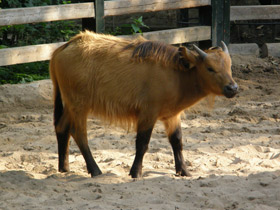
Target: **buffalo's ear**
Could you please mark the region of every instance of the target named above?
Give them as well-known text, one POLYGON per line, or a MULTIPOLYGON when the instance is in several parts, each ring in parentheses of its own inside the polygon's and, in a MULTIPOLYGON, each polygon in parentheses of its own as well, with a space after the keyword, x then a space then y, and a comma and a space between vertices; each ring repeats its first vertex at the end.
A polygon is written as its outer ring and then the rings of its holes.
POLYGON ((188 69, 192 68, 195 64, 197 60, 196 55, 195 55, 189 50, 185 47, 179 47, 178 50, 180 58, 179 57, 180 61, 180 64, 184 66, 183 67, 188 69))

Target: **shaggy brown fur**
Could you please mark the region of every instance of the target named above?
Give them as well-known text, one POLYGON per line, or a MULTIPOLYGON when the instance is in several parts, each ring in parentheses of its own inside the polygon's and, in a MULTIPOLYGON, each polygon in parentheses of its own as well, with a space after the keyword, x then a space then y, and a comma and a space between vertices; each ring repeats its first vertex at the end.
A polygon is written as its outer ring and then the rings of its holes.
POLYGON ((180 56, 177 48, 170 45, 167 45, 163 43, 154 41, 148 41, 143 39, 135 41, 131 44, 127 45, 124 49, 133 49, 132 54, 132 58, 139 62, 147 62, 160 63, 165 66, 174 66, 174 68, 178 67, 179 63, 179 60, 180 56))
MULTIPOLYGON (((192 105, 208 94, 223 95, 226 86, 234 84, 231 74, 231 61, 229 55, 219 48, 212 48, 207 51, 207 58, 203 59, 196 53, 183 47, 179 48, 158 42, 148 41, 142 38, 128 40, 108 35, 104 35, 86 31, 81 33, 59 48, 53 53, 50 63, 50 75, 53 82, 55 103, 55 126, 59 147, 59 171, 68 171, 68 158, 69 136, 72 135, 84 155, 89 171, 93 176, 101 173, 92 157, 87 144, 86 127, 86 120, 89 113, 106 121, 126 127, 134 127, 138 133, 137 138, 146 138, 145 142, 148 142, 153 126, 157 120, 163 121, 171 141, 177 141, 180 136, 180 112, 192 105)), ((181 147, 177 148, 177 143, 173 143, 172 148, 176 151, 176 163, 183 175, 187 174, 180 161, 182 158, 181 147)), ((139 157, 133 167, 132 177, 136 177, 140 174, 141 157, 139 157)))
MULTIPOLYGON (((53 58, 50 63, 52 67, 54 60, 61 60, 59 66, 51 68, 50 74, 55 82, 57 77, 63 79, 58 83, 64 83, 71 80, 70 73, 76 78, 69 84, 61 85, 62 98, 68 109, 77 109, 86 105, 86 110, 77 110, 77 112, 90 112, 94 115, 106 121, 129 129, 133 124, 133 128, 137 123, 137 115, 140 109, 147 109, 147 97, 153 97, 147 93, 143 95, 149 86, 148 81, 150 78, 144 83, 138 77, 154 76, 155 70, 148 72, 151 67, 159 70, 155 71, 164 71, 165 68, 176 69, 182 69, 183 65, 179 61, 180 56, 177 48, 172 46, 157 42, 148 41, 143 38, 138 38, 132 41, 118 38, 107 35, 101 35, 89 32, 84 32, 76 36, 67 43, 56 50, 53 54, 53 58), (84 94, 77 96, 71 96, 73 92, 80 92, 79 87, 83 90, 84 94), (63 72, 54 72, 55 68, 66 70, 63 72), (70 71, 70 69, 79 69, 79 75, 76 71, 70 71), (102 70, 104 65, 107 70, 107 71, 102 70), (87 103, 81 106, 84 100, 87 103), (69 62, 72 63, 69 70, 69 62), (126 92, 125 96, 121 92, 126 92), (73 104, 77 101, 78 104, 73 104)), ((159 73, 165 77, 171 72, 159 73)), ((149 92, 158 92, 155 88, 149 92)))

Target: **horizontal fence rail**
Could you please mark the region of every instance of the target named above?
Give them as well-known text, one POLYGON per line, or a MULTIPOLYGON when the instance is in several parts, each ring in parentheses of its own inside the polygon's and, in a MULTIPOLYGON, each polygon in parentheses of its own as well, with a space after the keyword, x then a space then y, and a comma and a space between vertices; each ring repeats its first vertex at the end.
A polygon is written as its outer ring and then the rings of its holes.
POLYGON ((231 6, 230 13, 230 19, 231 21, 244 20, 267 20, 280 19, 280 5, 257 5, 255 6, 231 6))
MULTIPOLYGON (((7 9, 2 9, 0 13, 0 26, 33 23, 55 21, 61 20, 76 19, 95 17, 94 3, 78 3, 76 4, 57 5, 49 6, 45 6, 25 8, 7 9)), ((203 6, 211 5, 211 0, 120 0, 116 1, 104 1, 104 16, 112 16, 128 14, 135 13, 141 13, 157 11, 166 10, 170 10, 203 6)))
POLYGON ((34 7, 26 8, 8 9, 4 9, 0 10, 0 26, 11 25, 23 24, 43 22, 56 21, 60 20, 77 19, 85 18, 90 17, 95 17, 94 7, 94 3, 80 3, 78 4, 70 4, 62 5, 48 6, 34 7))
MULTIPOLYGON (((61 20, 76 19, 95 17, 94 4, 92 3, 81 3, 77 4, 72 4, 36 7, 9 9, 2 9, 0 13, 0 26, 33 23, 55 21, 61 20)), ((177 0, 134 0, 130 1, 126 0, 118 1, 104 1, 104 16, 111 16, 135 13, 151 12, 156 11, 178 9, 212 5, 210 0, 189 0, 185 1, 177 0)), ((241 20, 257 20, 280 19, 280 5, 258 5, 256 6, 231 6, 230 11, 230 21, 241 20)))
POLYGON ((0 66, 10 65, 33 62, 49 60, 53 51, 57 48, 63 44, 63 42, 59 43, 45 44, 38 45, 19 47, 3 49, 0 50, 0 66))
POLYGON ((156 41, 158 40, 164 42, 168 44, 177 44, 191 42, 201 41, 206 40, 210 40, 211 38, 211 27, 209 26, 198 26, 196 27, 190 27, 175 29, 163 30, 155 32, 147 32, 143 34, 143 37, 149 40, 156 41))
POLYGON ((104 12, 105 16, 111 16, 128 14, 135 13, 153 12, 157 11, 166 10, 171 10, 196 7, 211 5, 211 0, 122 0, 120 1, 105 1, 104 4, 104 12))
MULTIPOLYGON (((21 47, 2 49, 0 51, 0 66, 11 65, 22 63, 41 61, 49 60, 53 51, 60 46, 66 42, 61 42, 59 43, 46 44, 38 45, 21 47)), ((201 27, 191 27, 176 29, 151 32, 143 33, 144 37, 149 40, 160 40, 169 44, 177 44, 181 43, 198 41, 205 40, 209 40, 211 37, 211 26, 203 26, 201 27)), ((119 36, 126 38, 132 38, 135 36, 131 35, 129 36, 119 36)))

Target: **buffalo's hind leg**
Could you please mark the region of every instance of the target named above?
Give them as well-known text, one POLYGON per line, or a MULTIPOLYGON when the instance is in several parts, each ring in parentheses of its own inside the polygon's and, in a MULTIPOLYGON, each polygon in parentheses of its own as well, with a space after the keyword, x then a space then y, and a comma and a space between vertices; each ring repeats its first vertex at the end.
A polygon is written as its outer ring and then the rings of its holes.
POLYGON ((89 173, 90 173, 92 177, 95 176, 102 174, 102 173, 94 159, 90 150, 89 145, 88 147, 87 130, 86 125, 87 117, 86 115, 78 114, 77 115, 77 116, 73 118, 75 121, 73 124, 71 131, 71 135, 72 135, 80 150, 85 160, 88 172, 89 173))
POLYGON ((59 163, 58 164, 59 172, 68 172, 69 170, 69 150, 70 130, 70 123, 68 119, 67 110, 65 109, 63 110, 61 110, 62 115, 60 116, 55 116, 55 129, 57 140, 58 145, 58 149, 59 163))
POLYGON ((164 121, 165 126, 169 141, 172 147, 175 161, 175 164, 176 174, 182 176, 191 176, 187 169, 184 158, 182 152, 183 148, 182 141, 182 134, 180 122, 180 117, 178 116, 175 117, 164 121))
POLYGON ((58 145, 59 163, 59 172, 69 172, 69 139, 70 141, 69 127, 67 127, 64 131, 56 132, 57 139, 58 145))

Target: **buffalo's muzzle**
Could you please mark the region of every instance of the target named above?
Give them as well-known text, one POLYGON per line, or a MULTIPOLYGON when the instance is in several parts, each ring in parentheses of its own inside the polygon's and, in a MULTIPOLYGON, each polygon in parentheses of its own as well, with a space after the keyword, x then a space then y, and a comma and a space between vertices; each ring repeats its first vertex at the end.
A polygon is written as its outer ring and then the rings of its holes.
POLYGON ((237 94, 238 90, 238 86, 235 82, 234 84, 226 85, 223 90, 223 94, 228 98, 232 98, 233 97, 237 94))

